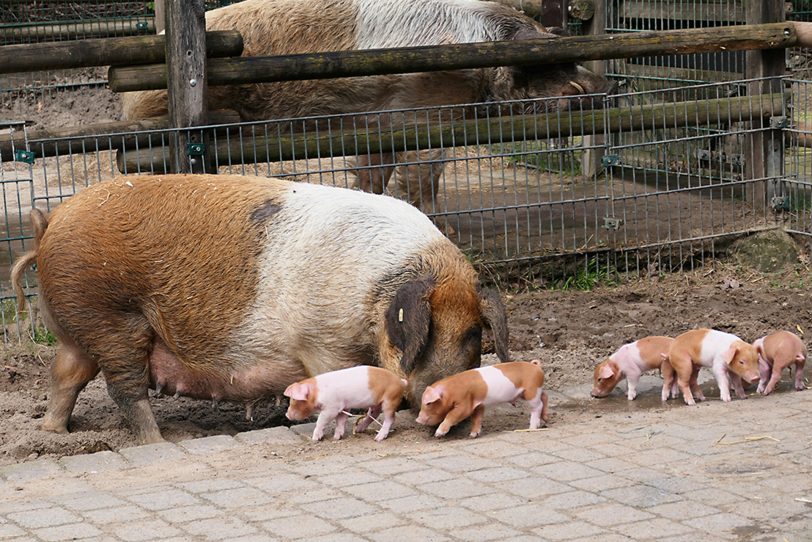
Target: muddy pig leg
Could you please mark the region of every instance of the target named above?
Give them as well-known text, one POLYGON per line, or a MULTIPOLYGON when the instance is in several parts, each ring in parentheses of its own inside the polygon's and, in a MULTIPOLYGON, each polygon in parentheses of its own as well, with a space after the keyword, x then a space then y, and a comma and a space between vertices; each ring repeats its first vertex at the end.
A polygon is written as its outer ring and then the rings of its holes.
POLYGON ((478 405, 473 411, 471 418, 471 429, 468 437, 474 438, 478 437, 481 433, 481 429, 484 412, 484 405, 478 405))
POLYGON ((703 392, 698 384, 698 377, 701 367, 699 366, 695 366, 692 371, 690 382, 690 385, 693 395, 697 401, 703 401, 706 399, 703 392))
POLYGON ((99 373, 99 367, 71 341, 60 339, 60 343, 51 369, 50 380, 49 401, 45 415, 41 424, 41 429, 58 433, 68 433, 68 422, 75 405, 78 395, 88 382, 94 378, 99 373))
POLYGON ((354 431, 356 433, 361 433, 365 431, 373 420, 374 422, 381 413, 381 405, 377 405, 369 408, 365 416, 357 422, 354 431))
POLYGON ((805 359, 801 359, 795 361, 795 390, 800 391, 805 390, 804 381, 804 373, 805 359))

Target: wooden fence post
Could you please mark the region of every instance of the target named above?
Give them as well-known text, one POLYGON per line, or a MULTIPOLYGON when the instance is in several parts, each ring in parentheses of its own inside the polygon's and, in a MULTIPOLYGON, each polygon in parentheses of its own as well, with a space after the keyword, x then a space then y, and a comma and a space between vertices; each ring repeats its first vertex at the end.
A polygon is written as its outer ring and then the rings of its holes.
MULTIPOLYGON (((582 158, 582 175, 587 179, 591 178, 600 173, 602 169, 602 165, 601 161, 604 153, 602 147, 605 143, 605 135, 595 135, 593 136, 585 136, 583 140, 584 147, 588 148, 584 152, 582 158)), ((606 20, 606 2, 610 0, 594 0, 594 15, 588 20, 584 22, 584 30, 586 35, 594 35, 605 34, 606 20)), ((594 61, 586 62, 583 65, 594 73, 601 75, 605 74, 606 60, 598 60, 594 61)))
POLYGON ((156 34, 159 34, 164 31, 165 27, 165 0, 154 0, 154 26, 156 34))
POLYGON ((181 129, 206 124, 207 116, 206 50, 205 43, 205 9, 204 0, 166 0, 166 51, 168 82, 168 108, 170 123, 173 127, 180 129, 175 137, 171 138, 173 143, 170 158, 173 171, 185 173, 205 173, 208 165, 207 157, 206 140, 201 131, 197 132, 193 130, 186 131, 181 129))
MULTIPOLYGON (((759 179, 780 178, 784 171, 784 143, 783 132, 778 130, 752 132, 748 139, 745 169, 746 179, 759 179)), ((784 75, 786 71, 786 49, 760 50, 746 51, 746 78, 776 77, 784 75)), ((746 24, 752 24, 785 21, 784 0, 751 0, 746 3, 746 24)), ((753 199, 755 204, 770 205, 774 196, 784 195, 780 180, 753 183, 753 199)), ((782 83, 781 79, 769 79, 749 83, 748 94, 757 101, 759 94, 781 91, 782 83)))

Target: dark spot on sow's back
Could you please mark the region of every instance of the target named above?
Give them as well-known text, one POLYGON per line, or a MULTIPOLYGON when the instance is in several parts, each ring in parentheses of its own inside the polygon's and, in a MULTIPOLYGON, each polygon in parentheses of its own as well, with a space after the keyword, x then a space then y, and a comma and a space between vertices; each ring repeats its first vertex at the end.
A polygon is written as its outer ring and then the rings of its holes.
POLYGON ((263 204, 252 212, 251 216, 251 220, 257 223, 263 223, 277 213, 282 210, 282 206, 272 200, 268 200, 263 204))

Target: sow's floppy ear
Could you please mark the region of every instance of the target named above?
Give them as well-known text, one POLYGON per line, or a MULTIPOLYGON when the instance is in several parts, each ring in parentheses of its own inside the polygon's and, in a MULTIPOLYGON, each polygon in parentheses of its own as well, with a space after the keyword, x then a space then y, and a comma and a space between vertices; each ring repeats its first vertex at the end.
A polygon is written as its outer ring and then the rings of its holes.
POLYGON ((506 310, 499 295, 496 291, 488 289, 483 289, 479 291, 481 315, 485 325, 490 328, 493 335, 497 355, 500 361, 509 361, 508 339, 509 339, 506 310))
POLYGON ((421 354, 427 344, 431 321, 431 307, 429 301, 429 296, 433 290, 436 282, 431 278, 422 278, 408 281, 398 289, 386 312, 385 320, 386 330, 390 341, 402 351, 401 367, 406 374, 414 370, 417 359, 421 354))

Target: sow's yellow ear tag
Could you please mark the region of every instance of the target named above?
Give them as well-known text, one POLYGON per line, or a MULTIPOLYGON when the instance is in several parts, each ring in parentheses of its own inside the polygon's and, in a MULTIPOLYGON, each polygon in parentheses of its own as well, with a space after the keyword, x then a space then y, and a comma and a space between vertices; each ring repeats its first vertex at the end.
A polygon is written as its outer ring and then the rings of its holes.
POLYGON ((403 322, 404 316, 404 312, 403 308, 401 308, 399 309, 398 318, 398 322, 401 323, 403 322))

